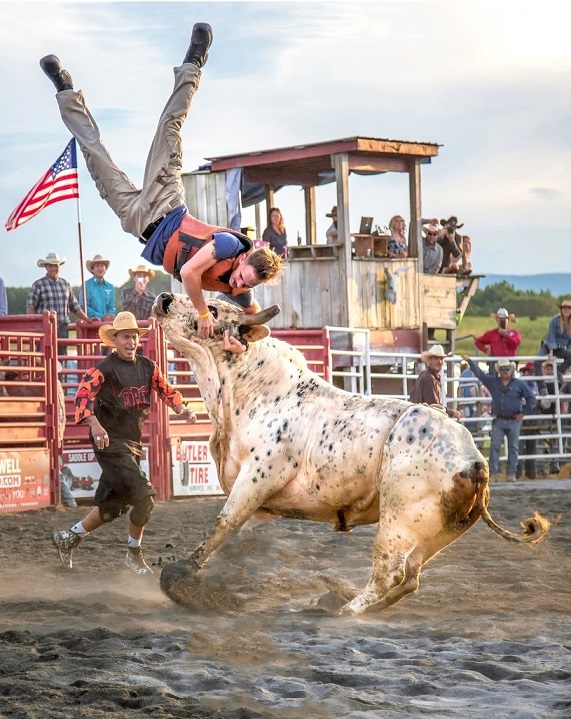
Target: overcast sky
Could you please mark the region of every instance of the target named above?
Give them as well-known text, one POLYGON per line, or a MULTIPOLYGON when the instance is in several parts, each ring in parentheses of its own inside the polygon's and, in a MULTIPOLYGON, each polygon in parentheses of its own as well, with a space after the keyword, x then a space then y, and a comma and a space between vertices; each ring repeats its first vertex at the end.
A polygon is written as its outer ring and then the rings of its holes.
MULTIPOLYGON (((530 274, 571 271, 571 133, 571 43, 559 2, 446 1, 340 2, 102 2, 38 3, 0 1, 0 57, 1 67, 0 213, 3 225, 13 208, 62 152, 70 137, 60 118, 52 86, 37 64, 42 55, 56 53, 85 96, 114 160, 139 184, 157 120, 172 86, 172 67, 182 62, 194 21, 207 21, 214 27, 214 43, 184 131, 184 171, 193 171, 209 157, 360 135, 441 143, 439 156, 422 169, 422 203, 424 216, 458 216, 473 239, 473 263, 476 273, 530 274)), ((76 285, 80 278, 75 200, 57 203, 14 231, 1 230, 0 273, 8 286, 28 286, 44 273, 35 264, 52 250, 68 258, 61 274, 76 285)), ((136 239, 122 232, 118 219, 99 197, 79 155, 79 166, 84 260, 99 252, 112 261, 106 278, 121 285, 141 259, 136 239)), ((356 232, 361 214, 371 215, 383 226, 397 212, 409 219, 406 175, 390 175, 350 179, 351 226, 356 232)), ((276 203, 283 211, 290 242, 304 229, 302 192, 296 188, 276 193, 276 203)), ((318 234, 324 238, 328 212, 336 200, 334 185, 317 189, 318 234)), ((243 224, 251 224, 254 211, 246 210, 243 224)))

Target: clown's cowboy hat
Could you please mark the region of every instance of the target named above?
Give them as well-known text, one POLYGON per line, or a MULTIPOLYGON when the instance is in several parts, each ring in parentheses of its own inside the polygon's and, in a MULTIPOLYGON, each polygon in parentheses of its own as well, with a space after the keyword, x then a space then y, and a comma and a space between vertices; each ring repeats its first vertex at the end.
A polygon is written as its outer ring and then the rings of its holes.
POLYGON ((104 258, 99 254, 95 254, 92 260, 86 260, 86 267, 89 272, 93 274, 93 266, 98 263, 104 264, 107 270, 110 264, 110 260, 104 258))
POLYGON ((64 264, 66 260, 66 257, 61 258, 54 252, 50 252, 45 259, 37 259, 37 267, 45 268, 47 264, 56 265, 60 266, 64 264))
POLYGON ((115 335, 122 330, 134 330, 138 331, 140 337, 149 331, 149 328, 141 328, 137 326, 137 321, 135 317, 131 312, 124 311, 117 314, 112 324, 101 325, 98 330, 99 337, 104 345, 111 347, 115 347, 115 335))
POLYGON ((134 278, 137 273, 143 273, 148 275, 150 281, 152 281, 155 276, 155 270, 147 268, 145 265, 142 264, 137 266, 134 270, 129 269, 129 274, 131 278, 134 278))
POLYGON ((420 358, 422 362, 426 362, 428 358, 432 356, 436 357, 443 358, 447 356, 442 345, 438 344, 434 344, 430 349, 426 350, 422 353, 420 358))

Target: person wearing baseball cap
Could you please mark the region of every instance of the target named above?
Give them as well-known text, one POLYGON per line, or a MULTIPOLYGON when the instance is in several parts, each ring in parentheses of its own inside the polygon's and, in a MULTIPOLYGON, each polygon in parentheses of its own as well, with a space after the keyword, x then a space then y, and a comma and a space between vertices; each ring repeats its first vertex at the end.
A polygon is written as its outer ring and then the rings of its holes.
POLYGON ((73 550, 89 533, 129 512, 129 525, 125 565, 137 575, 153 574, 152 570, 145 560, 141 547, 144 530, 153 510, 155 489, 140 467, 142 451, 142 428, 149 413, 152 391, 178 415, 190 422, 196 422, 196 416, 186 408, 181 394, 168 381, 154 361, 137 353, 139 339, 150 330, 139 327, 135 316, 129 312, 119 312, 111 324, 101 325, 98 330, 99 336, 104 345, 113 349, 104 359, 87 371, 78 388, 75 401, 75 424, 88 424, 90 439, 96 459, 102 469, 94 500, 94 506, 84 519, 67 530, 53 532, 52 539, 63 567, 70 570, 73 566, 73 550))

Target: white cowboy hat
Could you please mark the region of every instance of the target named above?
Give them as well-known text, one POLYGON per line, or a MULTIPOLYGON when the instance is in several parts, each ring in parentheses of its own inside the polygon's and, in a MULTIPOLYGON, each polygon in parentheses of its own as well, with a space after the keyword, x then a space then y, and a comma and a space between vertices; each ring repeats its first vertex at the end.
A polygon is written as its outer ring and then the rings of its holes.
POLYGON ((134 270, 129 269, 129 274, 132 279, 138 273, 144 273, 148 275, 151 282, 155 276, 155 270, 149 269, 144 265, 140 264, 142 265, 137 266, 134 270))
POLYGON ((45 259, 37 259, 37 266, 40 267, 45 268, 45 266, 49 264, 58 265, 63 265, 67 259, 65 257, 60 259, 56 252, 50 252, 45 259))
POLYGON ((95 254, 92 260, 86 260, 86 267, 89 272, 93 274, 93 265, 100 263, 104 264, 108 270, 110 264, 110 260, 104 258, 99 254, 95 254))
POLYGON ((422 231, 422 232, 426 234, 429 232, 433 232, 438 233, 440 232, 441 228, 436 225, 432 224, 427 224, 421 227, 422 231))
POLYGON ((140 336, 149 332, 149 328, 142 328, 138 327, 136 317, 130 312, 124 311, 117 314, 112 324, 101 325, 98 330, 99 337, 104 345, 111 347, 115 347, 115 335, 122 330, 137 330, 140 336))
POLYGON ((501 367, 507 367, 509 364, 509 368, 511 372, 514 372, 517 366, 516 362, 505 359, 506 360, 501 360, 495 363, 495 366, 496 372, 499 372, 501 367))
POLYGON ((447 356, 442 345, 438 344, 434 344, 430 349, 424 351, 421 355, 421 361, 426 362, 428 358, 432 356, 437 357, 443 358, 447 356))

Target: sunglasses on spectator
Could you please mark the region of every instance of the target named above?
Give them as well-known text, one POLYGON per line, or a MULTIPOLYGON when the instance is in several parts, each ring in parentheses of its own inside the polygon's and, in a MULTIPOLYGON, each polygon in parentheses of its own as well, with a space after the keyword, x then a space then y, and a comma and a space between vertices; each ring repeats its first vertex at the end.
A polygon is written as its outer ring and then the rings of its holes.
POLYGON ((500 371, 510 371, 511 369, 511 367, 509 366, 501 366, 499 367, 500 371))
POLYGON ((427 235, 430 236, 438 236, 438 232, 428 232, 427 235))

